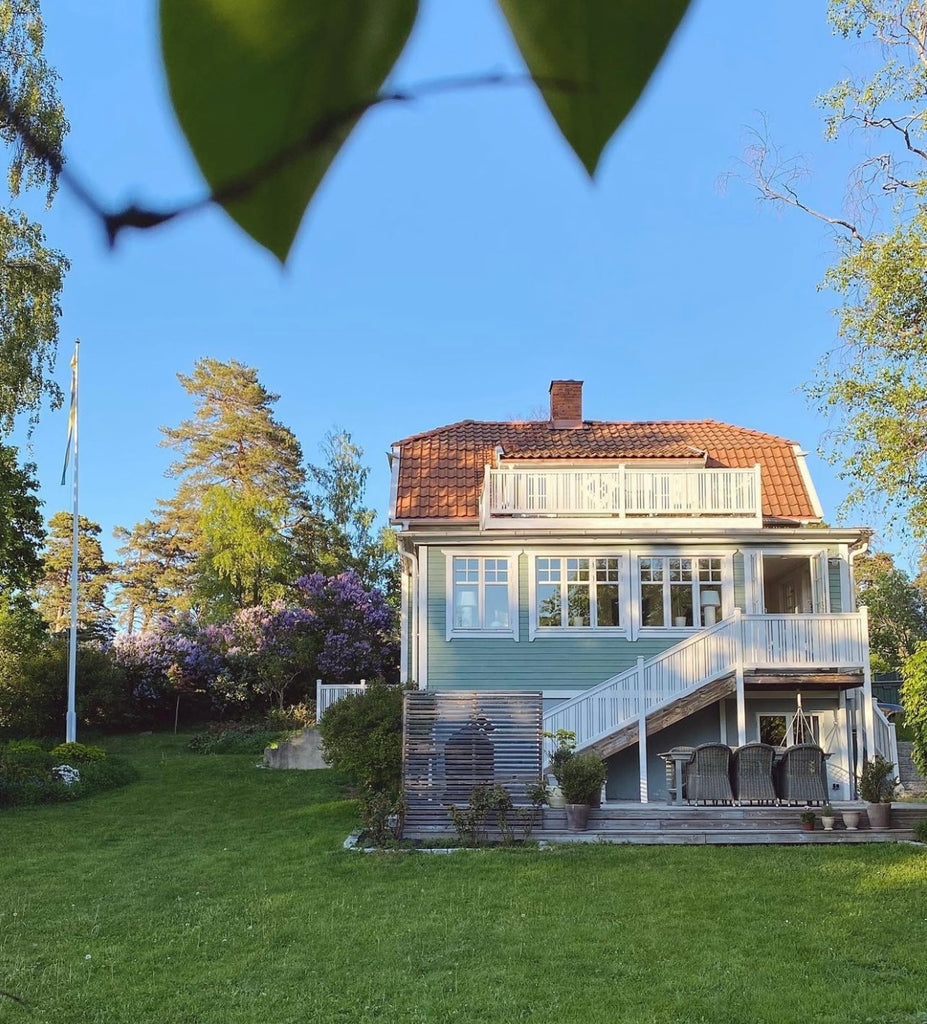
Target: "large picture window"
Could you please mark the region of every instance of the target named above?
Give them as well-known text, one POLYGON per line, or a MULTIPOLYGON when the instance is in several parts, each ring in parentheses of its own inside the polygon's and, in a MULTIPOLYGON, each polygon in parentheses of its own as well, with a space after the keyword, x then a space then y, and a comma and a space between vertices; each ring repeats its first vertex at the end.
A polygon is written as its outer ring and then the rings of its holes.
POLYGON ((620 559, 616 557, 552 556, 536 558, 535 564, 536 608, 536 627, 543 628, 612 628, 621 626, 620 599, 620 559))
POLYGON ((462 635, 476 632, 512 636, 516 627, 517 601, 513 600, 516 568, 514 560, 508 557, 454 556, 450 559, 449 634, 462 635))
POLYGON ((696 557, 654 556, 639 558, 639 577, 642 626, 670 628, 699 627, 712 625, 723 617, 722 590, 722 559, 718 557, 696 557))

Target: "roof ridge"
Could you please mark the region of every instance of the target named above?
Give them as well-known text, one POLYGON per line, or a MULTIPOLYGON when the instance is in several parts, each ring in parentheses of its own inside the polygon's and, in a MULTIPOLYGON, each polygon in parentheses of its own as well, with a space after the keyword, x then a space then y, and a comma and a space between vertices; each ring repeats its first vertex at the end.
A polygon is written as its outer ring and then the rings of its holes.
MULTIPOLYGON (((697 419, 639 420, 583 420, 581 428, 570 428, 579 432, 586 427, 638 427, 684 425, 689 426, 710 425, 746 435, 758 442, 794 445, 798 443, 783 436, 710 418, 697 419)), ((526 420, 522 421, 492 420, 485 421, 468 418, 433 428, 410 435, 392 442, 394 446, 431 437, 466 426, 482 428, 510 429, 543 428, 560 433, 562 428, 556 428, 547 420, 526 420)), ((722 444, 717 446, 726 447, 722 444)))

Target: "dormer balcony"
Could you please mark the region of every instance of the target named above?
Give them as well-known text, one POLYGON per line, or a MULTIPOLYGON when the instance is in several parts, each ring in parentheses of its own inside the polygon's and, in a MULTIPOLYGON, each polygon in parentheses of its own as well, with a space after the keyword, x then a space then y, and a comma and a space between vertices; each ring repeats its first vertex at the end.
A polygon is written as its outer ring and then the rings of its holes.
POLYGON ((700 527, 728 529, 732 527, 758 527, 762 525, 760 466, 747 469, 705 468, 640 468, 621 465, 608 468, 486 468, 480 511, 483 528, 541 527, 546 519, 575 520, 588 526, 589 521, 603 520, 618 528, 625 519, 642 526, 641 520, 657 520, 649 525, 663 527, 693 527, 696 519, 700 527))

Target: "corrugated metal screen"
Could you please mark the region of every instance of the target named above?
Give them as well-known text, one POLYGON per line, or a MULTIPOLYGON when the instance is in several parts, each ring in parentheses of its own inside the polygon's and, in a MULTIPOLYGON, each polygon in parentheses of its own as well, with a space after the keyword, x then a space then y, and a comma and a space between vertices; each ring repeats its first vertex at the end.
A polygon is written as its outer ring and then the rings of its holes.
POLYGON ((516 805, 528 805, 527 786, 538 782, 541 772, 542 697, 540 693, 457 691, 408 691, 404 698, 403 773, 407 827, 446 827, 448 823, 447 804, 466 804, 475 785, 503 785, 516 805))

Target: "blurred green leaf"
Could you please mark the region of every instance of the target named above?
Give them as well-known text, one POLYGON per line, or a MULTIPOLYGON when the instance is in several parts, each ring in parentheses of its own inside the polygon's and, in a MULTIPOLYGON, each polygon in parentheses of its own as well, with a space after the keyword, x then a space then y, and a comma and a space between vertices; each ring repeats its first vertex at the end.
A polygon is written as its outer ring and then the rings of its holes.
POLYGON ((415 21, 418 0, 160 0, 162 50, 173 106, 204 177, 227 211, 249 235, 285 261, 306 208, 339 149, 365 108, 375 97, 402 50, 415 21))
POLYGON ((590 174, 594 173, 604 147, 637 101, 687 8, 689 0, 500 0, 501 6, 528 67, 560 129, 590 174))

